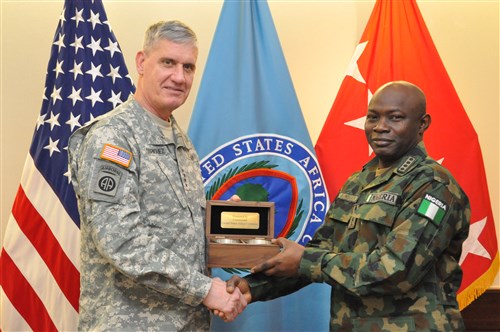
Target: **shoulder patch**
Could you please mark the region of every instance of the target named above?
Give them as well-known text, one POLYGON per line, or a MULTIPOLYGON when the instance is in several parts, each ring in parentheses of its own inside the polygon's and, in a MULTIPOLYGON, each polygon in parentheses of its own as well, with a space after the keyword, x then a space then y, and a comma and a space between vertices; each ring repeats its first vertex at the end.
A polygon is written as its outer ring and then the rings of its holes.
POLYGON ((429 194, 425 194, 425 195, 417 211, 418 214, 427 218, 431 220, 434 224, 439 225, 446 213, 447 209, 447 205, 435 197, 429 194))
POLYGON ((105 144, 101 152, 100 157, 107 160, 111 161, 128 168, 132 159, 132 154, 130 151, 114 146, 110 144, 105 144))
POLYGON ((121 174, 119 170, 112 168, 119 168, 115 166, 109 167, 101 167, 97 176, 97 180, 94 188, 94 192, 105 195, 115 197, 120 183, 121 174))

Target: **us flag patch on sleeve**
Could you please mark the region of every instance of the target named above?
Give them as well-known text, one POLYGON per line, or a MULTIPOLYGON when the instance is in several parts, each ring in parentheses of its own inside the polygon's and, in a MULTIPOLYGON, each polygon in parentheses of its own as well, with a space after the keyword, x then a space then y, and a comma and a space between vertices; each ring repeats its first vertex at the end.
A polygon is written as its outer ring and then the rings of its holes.
POLYGON ((111 161, 128 168, 132 159, 132 154, 130 151, 114 146, 110 144, 105 144, 102 150, 100 157, 107 160, 111 161))

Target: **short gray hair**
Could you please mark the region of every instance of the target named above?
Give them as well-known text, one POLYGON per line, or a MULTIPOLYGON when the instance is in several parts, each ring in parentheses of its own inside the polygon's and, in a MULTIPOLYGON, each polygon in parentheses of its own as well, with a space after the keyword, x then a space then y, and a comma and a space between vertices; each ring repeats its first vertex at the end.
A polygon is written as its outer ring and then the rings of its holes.
POLYGON ((146 52, 151 49, 156 42, 162 39, 165 39, 176 43, 183 44, 191 44, 197 48, 197 38, 195 33, 190 27, 183 23, 177 20, 172 20, 170 21, 161 21, 152 25, 146 30, 143 47, 144 51, 146 52))

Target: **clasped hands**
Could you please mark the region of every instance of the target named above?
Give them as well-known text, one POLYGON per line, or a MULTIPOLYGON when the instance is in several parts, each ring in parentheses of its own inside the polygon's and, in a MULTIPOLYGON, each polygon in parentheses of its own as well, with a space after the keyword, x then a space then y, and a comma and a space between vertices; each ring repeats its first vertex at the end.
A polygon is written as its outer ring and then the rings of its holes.
MULTIPOLYGON (((298 276, 299 265, 303 255, 304 247, 296 242, 282 238, 272 240, 273 244, 277 244, 282 248, 281 252, 264 262, 251 268, 250 272, 253 274, 261 272, 268 276, 285 277, 293 277, 298 276)), ((227 281, 225 292, 233 297, 238 298, 244 305, 240 305, 236 311, 230 311, 228 312, 214 308, 213 313, 225 321, 231 321, 235 319, 237 315, 243 311, 247 304, 252 303, 252 296, 248 282, 244 278, 234 275, 227 281)))
POLYGON ((232 321, 247 307, 248 302, 239 290, 228 292, 226 289, 227 287, 225 282, 219 278, 213 278, 209 292, 203 301, 203 303, 208 309, 212 310, 220 317, 226 321, 232 321))

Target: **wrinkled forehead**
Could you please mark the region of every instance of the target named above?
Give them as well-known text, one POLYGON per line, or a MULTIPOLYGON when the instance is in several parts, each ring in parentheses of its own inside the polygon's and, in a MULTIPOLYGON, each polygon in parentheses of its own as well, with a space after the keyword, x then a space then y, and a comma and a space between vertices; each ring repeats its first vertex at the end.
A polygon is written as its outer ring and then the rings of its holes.
POLYGON ((148 51, 145 51, 146 56, 156 59, 171 59, 176 61, 182 63, 196 64, 198 55, 198 49, 196 45, 192 43, 181 43, 173 42, 167 39, 158 40, 148 51))

